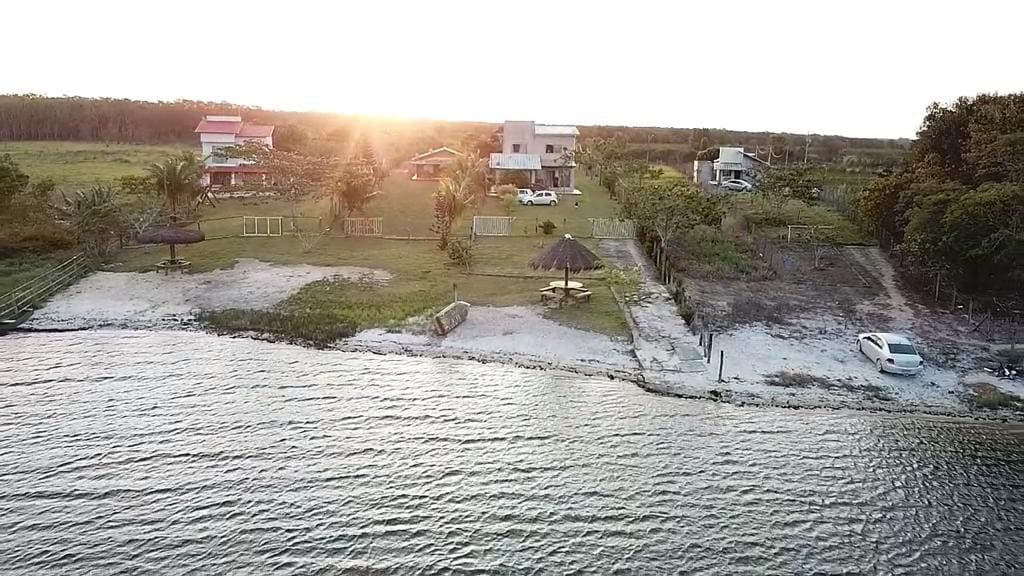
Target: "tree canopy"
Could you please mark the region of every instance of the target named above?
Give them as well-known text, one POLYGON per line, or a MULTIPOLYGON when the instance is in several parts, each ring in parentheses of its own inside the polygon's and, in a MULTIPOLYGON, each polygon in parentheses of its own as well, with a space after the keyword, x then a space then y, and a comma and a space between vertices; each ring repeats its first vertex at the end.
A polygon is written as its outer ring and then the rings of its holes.
POLYGON ((895 173, 878 179, 857 196, 858 215, 871 228, 903 251, 912 266, 925 273, 941 272, 965 289, 973 292, 1018 287, 1024 282, 1024 116, 1024 94, 995 95, 984 94, 974 97, 963 97, 949 105, 933 104, 928 109, 907 163, 895 173))

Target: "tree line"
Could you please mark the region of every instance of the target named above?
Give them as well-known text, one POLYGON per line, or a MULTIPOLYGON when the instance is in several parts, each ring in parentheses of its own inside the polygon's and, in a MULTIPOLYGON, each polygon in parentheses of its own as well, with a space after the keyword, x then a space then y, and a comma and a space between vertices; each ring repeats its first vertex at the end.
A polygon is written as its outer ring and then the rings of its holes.
MULTIPOLYGON (((197 142, 193 129, 204 114, 240 115, 247 121, 277 125, 275 144, 289 151, 304 147, 322 155, 349 156, 361 139, 369 139, 386 165, 394 166, 416 154, 445 145, 485 153, 500 150, 496 124, 473 122, 448 122, 428 120, 371 118, 324 113, 277 111, 220 102, 189 101, 151 102, 109 98, 47 97, 32 95, 0 95, 0 141, 53 140, 159 144, 197 142)), ((830 135, 777 134, 719 129, 597 126, 581 126, 581 140, 620 138, 634 157, 681 167, 693 161, 698 153, 711 146, 732 145, 745 146, 780 163, 804 159, 805 151, 810 162, 872 168, 894 166, 909 146, 908 140, 853 138, 830 135)))
POLYGON ((907 161, 893 173, 877 179, 857 197, 858 213, 868 227, 886 243, 901 251, 910 270, 926 277, 938 274, 968 293, 1007 290, 1020 297, 1024 279, 1024 93, 1003 95, 982 94, 975 97, 963 97, 948 105, 934 104, 929 108, 907 161))

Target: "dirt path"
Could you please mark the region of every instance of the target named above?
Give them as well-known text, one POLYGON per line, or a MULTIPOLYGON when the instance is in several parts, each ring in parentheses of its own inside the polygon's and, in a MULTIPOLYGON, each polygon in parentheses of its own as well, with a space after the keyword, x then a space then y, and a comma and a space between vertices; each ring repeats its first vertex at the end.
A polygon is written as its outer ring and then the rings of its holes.
POLYGON ((875 317, 880 313, 884 314, 888 325, 885 329, 900 332, 909 332, 913 331, 917 319, 914 311, 915 307, 904 297, 896 282, 896 273, 888 259, 884 256, 879 248, 873 247, 858 247, 850 246, 845 248, 848 254, 863 266, 876 282, 882 287, 883 291, 879 296, 869 301, 858 304, 857 309, 865 317, 875 317))
POLYGON ((665 287, 656 280, 656 272, 634 240, 604 240, 599 243, 598 252, 604 261, 623 268, 640 267, 642 274, 641 284, 636 294, 624 297, 633 334, 635 351, 642 367, 649 377, 672 380, 678 379, 681 375, 705 372, 706 366, 702 360, 698 342, 683 319, 679 316, 676 305, 665 287))

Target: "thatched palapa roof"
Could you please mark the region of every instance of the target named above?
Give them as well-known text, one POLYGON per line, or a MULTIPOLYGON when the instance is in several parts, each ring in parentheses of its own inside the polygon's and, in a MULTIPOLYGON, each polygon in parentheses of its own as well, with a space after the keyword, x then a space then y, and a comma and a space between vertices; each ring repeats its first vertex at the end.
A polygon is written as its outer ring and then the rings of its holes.
POLYGON ((138 235, 137 241, 141 244, 188 244, 202 242, 205 238, 205 234, 200 230, 187 228, 169 227, 162 227, 148 230, 138 235))
POLYGON ((567 233, 565 236, 539 255, 530 261, 529 265, 534 269, 553 270, 562 270, 567 269, 571 272, 576 273, 586 270, 592 270, 601 267, 600 259, 589 249, 567 233))

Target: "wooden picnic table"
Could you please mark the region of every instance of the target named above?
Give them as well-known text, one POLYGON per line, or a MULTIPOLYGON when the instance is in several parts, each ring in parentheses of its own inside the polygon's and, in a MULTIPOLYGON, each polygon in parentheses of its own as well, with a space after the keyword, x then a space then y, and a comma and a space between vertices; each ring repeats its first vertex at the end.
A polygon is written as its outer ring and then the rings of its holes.
POLYGON ((581 282, 574 281, 570 281, 566 282, 562 280, 554 281, 549 283, 549 286, 554 289, 560 289, 564 291, 577 290, 582 290, 584 286, 581 282))

